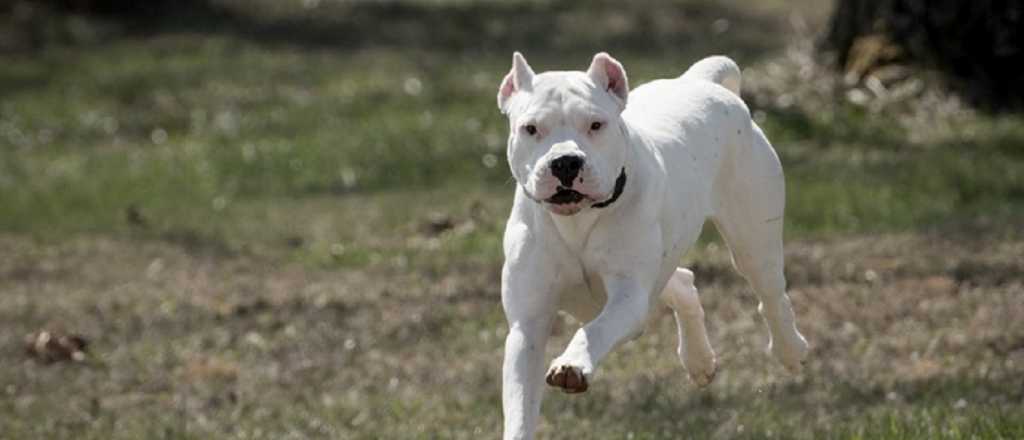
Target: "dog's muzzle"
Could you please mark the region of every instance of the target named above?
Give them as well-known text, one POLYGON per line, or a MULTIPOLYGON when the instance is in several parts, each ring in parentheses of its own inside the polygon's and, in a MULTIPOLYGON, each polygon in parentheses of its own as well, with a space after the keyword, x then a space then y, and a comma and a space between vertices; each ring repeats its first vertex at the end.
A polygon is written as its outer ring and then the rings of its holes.
MULTIPOLYGON (((545 202, 556 205, 574 204, 580 202, 586 198, 586 196, 574 190, 563 187, 559 187, 558 191, 554 195, 542 201, 545 202)), ((601 202, 595 203, 590 207, 599 208, 605 208, 616 202, 623 192, 627 179, 624 166, 616 180, 612 196, 601 202)), ((536 198, 524 189, 524 193, 532 200, 539 203, 543 202, 536 198)))
POLYGON ((581 201, 586 197, 583 194, 571 189, 560 187, 558 191, 552 196, 545 200, 546 202, 558 205, 577 203, 581 201))

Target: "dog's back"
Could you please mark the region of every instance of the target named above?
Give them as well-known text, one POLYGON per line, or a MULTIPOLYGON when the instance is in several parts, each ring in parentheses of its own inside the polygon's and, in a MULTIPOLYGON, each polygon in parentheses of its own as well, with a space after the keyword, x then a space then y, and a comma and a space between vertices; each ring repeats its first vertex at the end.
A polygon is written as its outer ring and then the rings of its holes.
POLYGON ((740 95, 741 85, 741 75, 740 70, 736 63, 731 59, 725 56, 710 56, 699 61, 690 67, 680 78, 709 81, 720 85, 728 89, 738 96, 740 95))
POLYGON ((633 90, 629 96, 629 103, 621 116, 648 146, 656 150, 661 168, 665 170, 671 191, 666 196, 677 198, 682 195, 679 188, 692 188, 688 193, 701 195, 697 200, 666 200, 664 208, 669 216, 684 212, 700 215, 712 215, 718 202, 710 198, 716 193, 711 186, 717 181, 722 169, 751 145, 752 123, 748 109, 738 94, 741 82, 739 70, 735 63, 722 55, 702 59, 679 77, 652 81, 633 90))
POLYGON ((749 111, 740 97, 741 75, 738 66, 729 58, 722 56, 712 56, 701 60, 693 65, 683 74, 676 78, 651 81, 632 90, 629 96, 629 102, 622 116, 633 126, 657 136, 663 134, 677 133, 692 122, 703 126, 703 122, 715 112, 736 117, 726 119, 746 124, 749 120, 749 111))

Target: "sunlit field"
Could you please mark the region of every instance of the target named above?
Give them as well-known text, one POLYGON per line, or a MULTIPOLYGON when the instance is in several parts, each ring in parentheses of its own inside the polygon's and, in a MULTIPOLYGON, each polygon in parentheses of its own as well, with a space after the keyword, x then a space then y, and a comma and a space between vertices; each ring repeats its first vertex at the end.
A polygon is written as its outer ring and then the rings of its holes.
MULTIPOLYGON (((505 324, 499 301, 500 242, 514 187, 504 158, 507 123, 496 109, 495 92, 517 49, 539 70, 584 69, 595 51, 607 50, 624 63, 633 85, 679 73, 705 54, 730 54, 744 69, 744 98, 780 154, 787 176, 787 276, 800 327, 813 347, 806 370, 793 377, 764 352, 767 336, 750 290, 730 266, 728 252, 710 228, 683 263, 695 271, 719 365, 718 378, 704 390, 692 385, 675 356, 675 330, 667 310, 659 310, 644 336, 619 348, 602 364, 586 395, 548 394, 543 409, 542 438, 1024 439, 1024 118, 973 111, 951 96, 926 89, 883 102, 832 89, 842 78, 810 57, 812 39, 829 9, 814 2, 713 3, 695 0, 653 4, 440 1, 351 3, 325 2, 224 2, 231 17, 175 17, 144 27, 79 16, 40 18, 40 47, 0 53, 0 406, 0 438, 152 439, 261 438, 496 438, 501 428, 500 371, 505 324), (80 334, 89 342, 82 361, 43 362, 28 355, 23 338, 42 329, 80 334)), ((557 354, 578 324, 567 318, 558 324, 548 355, 557 354)))

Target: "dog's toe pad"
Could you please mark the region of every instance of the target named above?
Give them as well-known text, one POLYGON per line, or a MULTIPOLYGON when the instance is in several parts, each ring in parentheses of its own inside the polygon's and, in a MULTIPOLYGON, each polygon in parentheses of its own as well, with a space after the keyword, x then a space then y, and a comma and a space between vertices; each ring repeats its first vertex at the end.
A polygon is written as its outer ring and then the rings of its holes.
POLYGON ((552 367, 548 372, 546 378, 547 385, 562 389, 563 392, 573 394, 587 392, 588 386, 586 377, 579 368, 567 365, 552 367))

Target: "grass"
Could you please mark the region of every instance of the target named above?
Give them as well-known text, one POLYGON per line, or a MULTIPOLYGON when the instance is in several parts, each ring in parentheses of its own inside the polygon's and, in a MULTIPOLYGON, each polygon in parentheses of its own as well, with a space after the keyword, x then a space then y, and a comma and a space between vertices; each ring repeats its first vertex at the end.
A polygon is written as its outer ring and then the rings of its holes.
MULTIPOLYGON (((754 8, 690 0, 649 9, 543 3, 400 2, 386 7, 327 2, 318 10, 253 8, 225 23, 173 19, 141 31, 82 16, 46 18, 53 43, 8 55, 0 74, 0 340, 0 438, 493 438, 500 429, 499 369, 505 325, 499 304, 500 238, 512 191, 504 156, 505 123, 495 109, 494 90, 513 49, 523 49, 536 69, 583 68, 593 52, 608 48, 625 63, 634 84, 676 73, 704 53, 727 52, 748 68, 745 80, 756 91, 782 56, 791 4, 771 1, 754 8), (82 333, 91 343, 86 362, 42 364, 25 357, 21 336, 46 328, 82 333), (509 31, 519 24, 538 30, 557 23, 552 35, 509 31), (93 38, 63 41, 64 26, 93 38)), ((805 374, 790 376, 762 351, 765 339, 752 296, 731 269, 726 249, 710 235, 685 261, 697 274, 722 370, 713 385, 695 390, 674 358, 674 330, 663 309, 644 337, 621 347, 602 365, 591 391, 582 396, 548 395, 544 408, 543 438, 674 438, 1007 439, 1024 437, 1024 327, 1021 322, 1024 131, 1020 115, 966 115, 937 120, 935 130, 902 124, 892 113, 874 112, 841 100, 823 105, 784 107, 752 94, 748 100, 782 157, 788 176, 788 279, 801 327, 815 348, 805 374)), ((550 355, 567 342, 575 323, 558 324, 550 355)))
MULTIPOLYGON (((172 36, 114 42, 89 50, 54 49, 20 59, 8 82, 43 76, 46 84, 8 93, 1 108, 0 140, 4 145, 0 194, 7 202, 0 226, 10 231, 104 231, 116 226, 129 204, 152 216, 188 222, 180 217, 229 218, 235 201, 265 198, 385 191, 417 186, 485 185, 506 196, 508 179, 504 158, 504 124, 488 97, 507 60, 500 53, 471 64, 438 62, 425 67, 397 49, 366 50, 340 56, 323 51, 261 46, 224 37, 198 38, 172 36)), ((898 126, 846 104, 827 117, 766 109, 765 124, 786 164, 791 188, 790 231, 825 233, 900 230, 923 224, 939 224, 966 211, 992 211, 1004 217, 1017 214, 1022 195, 1020 139, 1024 138, 1019 119, 974 122, 962 131, 925 148, 909 147, 898 126)), ((634 60, 640 71, 677 72, 688 60, 634 60)))

